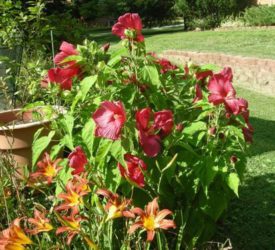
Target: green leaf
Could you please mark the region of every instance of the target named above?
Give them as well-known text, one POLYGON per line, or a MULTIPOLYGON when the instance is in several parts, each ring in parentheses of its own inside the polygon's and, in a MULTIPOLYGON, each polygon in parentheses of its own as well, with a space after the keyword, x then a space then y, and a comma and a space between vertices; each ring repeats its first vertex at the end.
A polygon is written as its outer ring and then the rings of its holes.
POLYGON ((114 66, 121 61, 121 58, 122 56, 127 54, 127 51, 124 47, 122 48, 114 51, 116 52, 112 53, 111 58, 108 63, 108 65, 112 67, 114 66))
POLYGON ((207 128, 206 123, 201 121, 197 121, 199 122, 194 122, 192 123, 188 126, 184 128, 183 132, 184 134, 192 136, 193 135, 197 132, 204 130, 208 129, 207 128))
POLYGON ((179 142, 175 144, 178 145, 182 147, 187 150, 187 151, 191 153, 197 157, 200 158, 200 155, 196 153, 193 149, 189 144, 182 141, 179 142))
POLYGON ((208 188, 209 186, 213 181, 218 171, 217 167, 215 167, 213 160, 209 158, 207 158, 198 164, 194 166, 194 171, 196 175, 199 179, 203 187, 206 194, 208 193, 208 188))
POLYGON ((67 160, 65 160, 61 162, 60 166, 62 166, 62 168, 58 174, 58 180, 56 185, 55 196, 56 196, 62 192, 68 181, 72 178, 72 173, 71 175, 72 169, 73 168, 68 167, 67 164, 68 163, 67 160))
POLYGON ((217 186, 215 189, 210 191, 208 197, 205 196, 200 198, 200 206, 202 211, 207 214, 215 221, 219 218, 223 211, 226 209, 228 201, 225 193, 221 188, 217 188, 217 186))
POLYGON ((65 146, 63 141, 60 141, 59 143, 55 145, 51 148, 51 152, 50 157, 51 155, 51 159, 55 159, 60 153, 62 151, 63 151, 64 146, 65 146))
POLYGON ((32 166, 34 166, 38 160, 40 156, 43 152, 49 145, 51 141, 55 134, 55 131, 51 131, 48 135, 49 136, 44 136, 37 139, 33 141, 32 148, 32 166))
POLYGON ((94 122, 93 119, 89 119, 87 123, 85 124, 83 129, 82 130, 82 137, 83 141, 86 145, 92 157, 93 155, 93 150, 95 135, 94 136, 95 128, 96 127, 94 122))
POLYGON ((103 162, 104 164, 105 159, 109 152, 112 146, 113 143, 114 142, 108 139, 101 139, 96 155, 95 162, 100 166, 103 162))
POLYGON ((116 192, 118 187, 120 184, 122 178, 121 177, 120 170, 116 167, 112 168, 107 168, 105 169, 105 173, 106 179, 105 179, 108 189, 113 190, 111 191, 116 192))
POLYGON ((238 189, 240 182, 240 180, 237 174, 235 173, 231 173, 227 176, 226 181, 230 189, 232 189, 232 190, 236 195, 238 198, 238 189))
POLYGON ((97 75, 93 75, 95 76, 90 76, 83 79, 80 84, 82 95, 82 101, 84 101, 87 95, 90 90, 95 84, 97 80, 97 75))
POLYGON ((143 80, 146 82, 150 82, 157 87, 160 87, 161 85, 160 79, 159 78, 159 74, 157 68, 154 66, 145 66, 142 73, 143 73, 143 80))
POLYGON ((71 136, 72 136, 72 133, 74 125, 74 117, 72 115, 68 114, 66 114, 61 121, 62 128, 63 128, 65 132, 71 136))
POLYGON ((64 129, 65 135, 62 140, 65 146, 69 147, 72 151, 74 149, 73 138, 73 133, 72 135, 74 124, 74 117, 72 115, 68 114, 66 114, 60 121, 63 131, 64 129))
POLYGON ((72 137, 69 135, 67 134, 62 138, 61 142, 64 146, 68 147, 71 151, 74 149, 74 143, 73 145, 72 137))
POLYGON ((115 143, 114 141, 110 150, 111 153, 114 158, 120 163, 124 166, 126 166, 124 159, 124 155, 126 152, 122 146, 121 141, 122 140, 116 140, 115 143))

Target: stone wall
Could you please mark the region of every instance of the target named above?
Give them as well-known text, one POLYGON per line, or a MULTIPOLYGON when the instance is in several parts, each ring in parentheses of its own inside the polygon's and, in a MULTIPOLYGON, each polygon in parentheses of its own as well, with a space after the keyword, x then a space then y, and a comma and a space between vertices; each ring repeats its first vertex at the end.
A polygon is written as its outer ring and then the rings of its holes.
POLYGON ((269 95, 275 96, 275 60, 267 59, 261 59, 250 57, 235 56, 217 53, 207 53, 193 52, 181 51, 169 50, 164 52, 160 55, 178 64, 184 64, 190 61, 196 64, 202 65, 203 64, 215 64, 221 67, 229 66, 233 69, 234 77, 233 81, 235 85, 251 89, 264 94, 269 95))

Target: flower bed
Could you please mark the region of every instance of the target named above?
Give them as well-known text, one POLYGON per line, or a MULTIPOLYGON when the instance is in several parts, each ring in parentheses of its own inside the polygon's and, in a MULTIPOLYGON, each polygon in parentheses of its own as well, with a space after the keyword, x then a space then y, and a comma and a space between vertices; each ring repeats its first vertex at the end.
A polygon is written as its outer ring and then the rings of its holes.
POLYGON ((252 142, 253 129, 249 122, 249 113, 247 101, 236 96, 236 92, 232 84, 233 76, 229 67, 216 74, 211 68, 192 65, 177 66, 163 58, 159 58, 153 53, 146 52, 140 17, 136 14, 127 13, 119 18, 111 31, 122 39, 120 50, 109 53, 109 44, 100 46, 94 42, 87 41, 76 47, 66 42, 62 43, 59 54, 55 56, 54 61, 57 67, 49 70, 41 84, 45 92, 52 101, 52 105, 57 103, 67 108, 67 112, 52 124, 52 130, 48 136, 39 136, 39 130, 33 144, 33 156, 31 169, 24 182, 16 185, 12 182, 2 183, 4 197, 4 201, 1 205, 6 216, 0 223, 8 227, 0 235, 0 247, 7 249, 14 247, 51 247, 55 249, 63 248, 66 244, 79 249, 156 249, 177 249, 190 248, 210 238, 214 231, 215 224, 226 209, 231 197, 238 194, 238 188, 245 166, 245 151, 247 142, 252 142), (44 152, 56 133, 60 139, 50 152, 44 152), (67 157, 58 157, 62 151, 68 152, 67 157), (13 192, 21 194, 13 196, 13 192))

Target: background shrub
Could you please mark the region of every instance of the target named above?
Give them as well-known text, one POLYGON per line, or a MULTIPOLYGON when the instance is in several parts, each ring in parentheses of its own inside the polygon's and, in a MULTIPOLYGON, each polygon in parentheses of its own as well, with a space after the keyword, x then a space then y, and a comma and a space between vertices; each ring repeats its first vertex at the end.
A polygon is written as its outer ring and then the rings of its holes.
POLYGON ((245 10, 243 18, 246 25, 253 26, 268 26, 275 25, 275 6, 270 6, 264 5, 262 6, 257 6, 249 8, 245 10))
POLYGON ((184 18, 185 30, 192 29, 198 27, 202 29, 207 29, 216 27, 220 26, 221 22, 228 16, 235 16, 253 3, 251 0, 238 1, 236 0, 177 0, 175 2, 174 10, 176 14, 181 16, 184 18), (194 25, 199 25, 195 27, 194 25), (200 19, 200 21, 197 20, 200 19))

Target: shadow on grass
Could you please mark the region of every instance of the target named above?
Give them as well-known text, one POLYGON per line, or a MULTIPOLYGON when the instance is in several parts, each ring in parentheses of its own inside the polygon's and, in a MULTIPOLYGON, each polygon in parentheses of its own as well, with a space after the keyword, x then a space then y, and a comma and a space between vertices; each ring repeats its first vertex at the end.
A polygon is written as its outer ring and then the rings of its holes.
POLYGON ((250 120, 253 126, 255 131, 253 139, 254 141, 250 149, 249 156, 253 156, 261 154, 266 152, 275 151, 275 121, 268 120, 264 120, 259 118, 253 117, 251 117, 250 120))
MULTIPOLYGON (((92 40, 94 40, 99 43, 104 43, 108 42, 112 43, 120 41, 120 39, 116 36, 111 33, 111 27, 108 31, 108 29, 100 30, 91 30, 88 35, 88 38, 92 40)), ((183 32, 183 27, 181 26, 176 26, 178 27, 161 28, 147 29, 143 30, 143 35, 146 37, 150 37, 154 35, 165 34, 180 32, 183 32)))
POLYGON ((269 250, 275 249, 275 174, 266 174, 250 178, 246 181, 245 185, 240 188, 240 199, 235 199, 231 204, 228 210, 228 215, 223 224, 219 229, 217 234, 219 241, 224 241, 226 236, 231 239, 234 250, 260 250, 264 249, 269 250))

